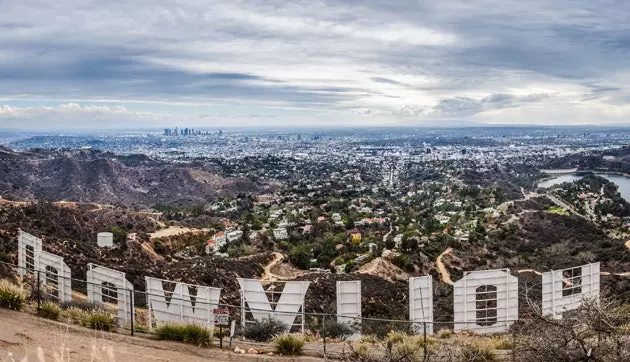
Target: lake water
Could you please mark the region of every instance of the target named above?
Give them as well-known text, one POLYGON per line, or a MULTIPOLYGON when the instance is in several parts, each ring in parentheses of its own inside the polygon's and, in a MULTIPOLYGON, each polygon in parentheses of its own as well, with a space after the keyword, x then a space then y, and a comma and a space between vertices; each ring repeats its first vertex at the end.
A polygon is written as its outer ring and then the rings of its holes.
MULTIPOLYGON (((614 183, 618 186, 619 191, 621 195, 625 200, 630 202, 630 178, 625 176, 609 174, 597 174, 595 175, 603 177, 614 183)), ((539 183, 537 187, 547 188, 552 186, 566 182, 573 182, 579 180, 585 176, 578 176, 574 174, 566 174, 539 183)))

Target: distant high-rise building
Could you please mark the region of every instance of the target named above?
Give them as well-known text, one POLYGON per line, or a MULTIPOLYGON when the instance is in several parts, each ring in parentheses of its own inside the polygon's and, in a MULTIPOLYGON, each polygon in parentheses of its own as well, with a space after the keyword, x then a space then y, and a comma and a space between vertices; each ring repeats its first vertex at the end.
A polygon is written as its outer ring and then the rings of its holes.
POLYGON ((219 136, 222 136, 223 135, 223 131, 221 130, 219 130, 218 133, 219 136))

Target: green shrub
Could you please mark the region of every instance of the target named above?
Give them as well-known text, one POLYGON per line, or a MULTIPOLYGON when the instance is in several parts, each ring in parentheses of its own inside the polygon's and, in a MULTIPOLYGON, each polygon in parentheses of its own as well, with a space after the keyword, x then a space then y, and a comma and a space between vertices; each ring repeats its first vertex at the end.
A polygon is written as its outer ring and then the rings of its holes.
POLYGON ((278 353, 285 355, 300 355, 304 346, 305 342, 304 336, 297 334, 284 334, 276 337, 273 342, 275 346, 278 353))
POLYGON ((28 292, 23 289, 17 285, 13 284, 6 280, 0 280, 0 307, 17 311, 21 310, 26 301, 28 297, 28 292))
POLYGON ((45 302, 41 304, 40 309, 38 312, 38 315, 43 318, 48 319, 54 320, 58 320, 61 313, 61 308, 57 305, 51 302, 45 302))
POLYGON ((5 263, 10 264, 11 262, 11 256, 5 252, 0 252, 0 263, 5 263))
POLYGON ((166 323, 158 326, 155 330, 156 337, 163 340, 168 340, 179 341, 205 347, 211 345, 212 338, 212 334, 210 330, 197 324, 188 324, 166 323))
POLYGON ((344 340, 351 336, 355 333, 355 329, 350 325, 346 323, 341 323, 332 318, 326 318, 322 327, 318 331, 321 337, 344 340))
POLYGON ((81 323, 84 326, 92 329, 106 331, 113 331, 116 329, 118 321, 117 316, 112 314, 107 311, 103 310, 96 310, 91 312, 86 313, 81 323))
POLYGON ((271 318, 267 318, 260 321, 256 321, 253 323, 246 326, 243 331, 243 335, 247 338, 259 342, 267 342, 271 340, 278 335, 285 333, 288 329, 286 325, 279 321, 271 318))

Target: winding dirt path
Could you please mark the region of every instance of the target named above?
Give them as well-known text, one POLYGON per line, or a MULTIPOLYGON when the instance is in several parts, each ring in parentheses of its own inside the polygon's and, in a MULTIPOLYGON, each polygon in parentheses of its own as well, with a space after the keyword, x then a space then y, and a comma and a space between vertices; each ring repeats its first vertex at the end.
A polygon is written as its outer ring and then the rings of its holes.
POLYGON ((270 281, 281 280, 286 279, 281 277, 280 277, 272 273, 271 270, 273 268, 278 264, 283 262, 285 258, 283 254, 276 252, 274 252, 271 254, 273 258, 271 262, 264 267, 264 271, 263 275, 261 279, 263 281, 270 281))
POLYGON ((449 247, 437 257, 436 261, 436 265, 441 276, 441 280, 445 283, 450 285, 454 284, 451 278, 450 274, 446 268, 442 260, 444 256, 452 253, 453 249, 449 247))

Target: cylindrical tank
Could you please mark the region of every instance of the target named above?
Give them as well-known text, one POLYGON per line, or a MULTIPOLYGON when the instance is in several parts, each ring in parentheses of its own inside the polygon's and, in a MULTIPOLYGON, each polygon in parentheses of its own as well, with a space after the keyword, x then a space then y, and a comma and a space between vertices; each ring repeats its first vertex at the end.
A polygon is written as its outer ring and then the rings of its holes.
POLYGON ((99 247, 113 247, 113 233, 109 232, 101 232, 97 234, 97 243, 99 247))

